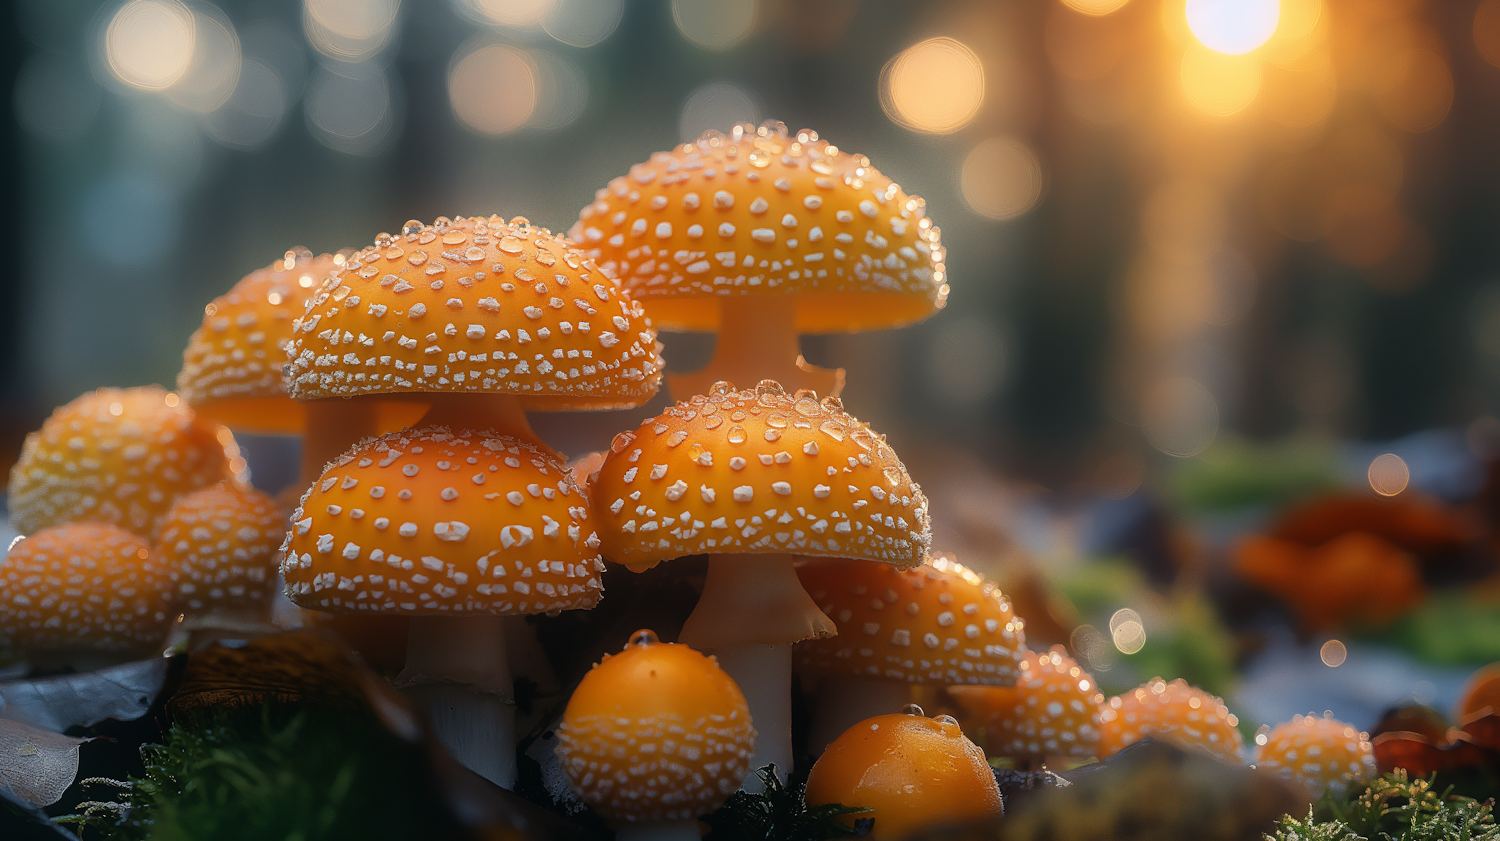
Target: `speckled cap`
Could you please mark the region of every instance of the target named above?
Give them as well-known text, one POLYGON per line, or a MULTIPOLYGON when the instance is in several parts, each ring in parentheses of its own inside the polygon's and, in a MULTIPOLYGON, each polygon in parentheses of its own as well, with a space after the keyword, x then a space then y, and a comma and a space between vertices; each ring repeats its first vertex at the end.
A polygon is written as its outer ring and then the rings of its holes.
POLYGON ((662 367, 651 322, 614 279, 562 238, 519 217, 509 220, 493 216, 441 218, 431 225, 408 221, 398 236, 384 235, 356 254, 318 290, 295 328, 289 352, 289 392, 298 400, 365 395, 435 392, 515 394, 526 410, 625 409, 647 401, 659 389, 662 367))
POLYGON ((1350 785, 1368 781, 1379 773, 1369 735, 1351 725, 1333 718, 1330 714, 1321 715, 1295 715, 1291 721, 1283 722, 1257 735, 1252 761, 1256 768, 1276 776, 1302 792, 1309 800, 1318 798, 1330 785, 1337 784, 1346 789, 1350 785))
POLYGON ((636 431, 618 434, 589 491, 600 523, 605 558, 640 570, 665 560, 700 553, 736 554, 773 553, 856 558, 907 567, 924 561, 931 541, 926 498, 884 439, 844 411, 837 398, 818 399, 807 391, 788 396, 775 382, 765 381, 753 390, 738 391, 719 382, 708 394, 696 395, 643 422, 636 431))
POLYGON ((302 500, 282 549, 282 571, 290 599, 301 607, 339 612, 381 612, 426 615, 486 614, 519 615, 592 607, 600 598, 603 565, 588 502, 562 463, 527 443, 498 435, 426 427, 367 439, 330 464, 302 500))
POLYGON ((28 435, 9 479, 8 500, 13 525, 23 534, 66 522, 86 520, 113 523, 149 539, 154 535, 160 518, 181 494, 227 479, 241 480, 246 467, 229 430, 200 417, 177 396, 156 385, 126 389, 104 388, 83 395, 55 410, 39 430, 28 435))
POLYGON ((1041 761, 1048 757, 1088 758, 1096 755, 1100 736, 1101 712, 1104 698, 1093 678, 1059 644, 1046 652, 1025 651, 1019 679, 1014 687, 951 687, 948 691, 966 712, 965 720, 984 727, 989 751, 1002 755, 1041 761))
POLYGON ((1219 760, 1238 763, 1242 760, 1243 738, 1237 728, 1238 721, 1221 699, 1180 679, 1171 681, 1155 678, 1129 692, 1108 699, 1101 711, 1099 758, 1107 758, 1127 746, 1147 736, 1185 748, 1204 751, 1219 760))
POLYGON ((269 495, 227 482, 182 495, 164 517, 152 555, 166 568, 175 588, 177 604, 184 610, 199 616, 214 612, 268 612, 276 583, 278 551, 286 533, 286 514, 269 495))
POLYGON ((569 702, 557 734, 557 752, 569 780, 585 802, 607 820, 625 822, 690 820, 715 810, 739 787, 749 768, 756 736, 743 693, 714 660, 685 645, 660 643, 651 631, 638 631, 620 654, 607 655, 582 679, 569 702))
POLYGON ((115 525, 77 521, 43 529, 13 545, 0 565, 0 630, 21 652, 99 652, 146 655, 162 647, 176 615, 170 601, 171 586, 164 566, 150 555, 146 540, 115 525))
POLYGON ((287 344, 291 342, 293 321, 304 313, 306 304, 328 275, 344 264, 347 254, 314 256, 305 248, 293 249, 267 267, 252 272, 206 306, 202 324, 190 337, 177 383, 178 393, 199 413, 238 429, 265 434, 299 434, 306 424, 302 407, 288 395, 283 380, 287 344))
POLYGON ((569 235, 607 271, 617 274, 632 295, 648 303, 653 320, 664 329, 711 331, 718 327, 720 297, 785 293, 798 296, 795 324, 800 333, 846 332, 893 327, 921 320, 945 305, 949 290, 939 232, 927 217, 923 199, 909 195, 872 166, 867 157, 842 151, 806 129, 791 135, 779 122, 759 126, 739 125, 726 134, 715 131, 651 158, 611 181, 581 213, 569 235))
POLYGON ((802 641, 794 648, 795 666, 802 674, 874 677, 907 683, 1010 685, 1018 679, 1024 642, 1023 621, 1016 617, 1009 599, 994 585, 962 565, 945 558, 935 558, 926 564, 906 570, 851 559, 818 559, 798 568, 798 577, 819 608, 837 623, 837 636, 802 641))

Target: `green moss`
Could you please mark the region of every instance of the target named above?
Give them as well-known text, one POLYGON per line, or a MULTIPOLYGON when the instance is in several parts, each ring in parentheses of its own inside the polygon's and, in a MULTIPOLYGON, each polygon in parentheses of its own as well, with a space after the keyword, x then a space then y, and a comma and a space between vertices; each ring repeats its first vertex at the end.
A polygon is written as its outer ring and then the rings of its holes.
POLYGON ((1404 770, 1399 769, 1374 780, 1367 788, 1343 797, 1328 793, 1310 809, 1305 818, 1284 817, 1278 824, 1277 833, 1266 837, 1275 841, 1500 841, 1500 826, 1496 826, 1491 803, 1454 795, 1448 789, 1441 793, 1434 791, 1429 780, 1410 780, 1404 770))
POLYGON ((756 771, 765 786, 764 792, 755 794, 744 791, 733 793, 723 806, 705 819, 711 830, 705 841, 818 841, 859 836, 868 828, 846 822, 845 816, 856 816, 871 809, 830 804, 808 807, 803 796, 803 786, 796 784, 789 787, 782 783, 774 765, 769 765, 756 771))

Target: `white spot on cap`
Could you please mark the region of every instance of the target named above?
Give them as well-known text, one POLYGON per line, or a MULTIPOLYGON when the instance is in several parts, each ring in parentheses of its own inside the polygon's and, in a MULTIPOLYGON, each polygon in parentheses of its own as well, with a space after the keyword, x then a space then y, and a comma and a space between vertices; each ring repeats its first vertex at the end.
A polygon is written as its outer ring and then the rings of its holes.
POLYGON ((742 485, 733 489, 732 494, 734 500, 740 502, 745 502, 752 501, 754 496, 753 488, 747 485, 742 485))

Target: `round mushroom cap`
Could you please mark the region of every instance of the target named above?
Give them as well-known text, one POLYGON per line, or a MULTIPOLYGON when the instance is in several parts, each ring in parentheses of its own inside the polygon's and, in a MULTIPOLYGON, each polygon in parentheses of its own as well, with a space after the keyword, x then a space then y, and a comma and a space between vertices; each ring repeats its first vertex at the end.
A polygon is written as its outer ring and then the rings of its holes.
POLYGON ((0 629, 15 648, 22 652, 58 654, 96 652, 145 656, 161 649, 177 615, 170 602, 172 589, 165 566, 151 556, 145 539, 113 524, 77 521, 46 528, 14 543, 0 565, 0 629))
POLYGON ((356 254, 318 290, 295 328, 288 352, 289 391, 298 401, 360 395, 437 392, 515 394, 527 410, 624 409, 646 402, 658 390, 663 370, 654 330, 639 303, 632 300, 616 280, 561 237, 518 217, 509 221, 493 216, 441 218, 431 225, 408 221, 399 236, 384 235, 356 254))
POLYGON ((1257 769, 1268 771, 1304 794, 1310 800, 1316 799, 1331 785, 1339 785, 1341 794, 1349 785, 1366 782, 1377 775, 1377 767, 1372 744, 1367 734, 1327 714, 1323 715, 1296 716, 1257 736, 1252 762, 1257 769))
POLYGON ((23 534, 66 522, 86 520, 116 524, 146 538, 154 536, 160 519, 181 494, 227 479, 242 481, 246 466, 228 429, 201 418, 175 394, 155 385, 125 389, 103 388, 87 393, 56 409, 39 430, 28 435, 10 475, 8 498, 13 525, 23 534))
POLYGON ((303 314, 306 304, 327 276, 344 264, 347 254, 313 256, 306 248, 296 248, 268 266, 252 272, 206 306, 202 325, 191 335, 177 381, 178 394, 200 413, 237 429, 264 434, 300 434, 305 427, 304 410, 286 391, 282 375, 294 320, 303 314))
POLYGON ((603 268, 619 277, 633 296, 649 302, 653 320, 665 329, 711 331, 719 327, 719 299, 731 296, 786 294, 797 296, 795 322, 800 333, 846 332, 899 326, 926 318, 945 305, 949 290, 939 231, 926 216, 924 200, 908 194, 873 167, 867 157, 842 151, 805 129, 791 136, 780 122, 760 126, 738 125, 728 135, 713 131, 635 166, 597 192, 595 201, 583 209, 570 235, 603 268))
POLYGON ((1500 663, 1491 663, 1476 670, 1467 680, 1454 707, 1454 720, 1461 725, 1486 712, 1500 712, 1500 663))
POLYGON ((1123 695, 1110 697, 1101 711, 1100 724, 1099 758, 1107 758, 1127 746, 1147 736, 1185 748, 1201 750, 1222 761, 1240 762, 1243 751, 1243 739, 1238 729, 1238 721, 1221 699, 1178 679, 1169 682, 1155 678, 1123 695))
POLYGON ((744 697, 734 681, 710 658, 683 644, 660 644, 652 631, 638 631, 620 654, 605 655, 581 681, 568 703, 558 734, 557 751, 566 774, 584 801, 607 820, 628 822, 686 820, 715 811, 740 785, 748 771, 756 737, 744 697))
POLYGON ((809 773, 804 794, 808 806, 836 803, 873 809, 851 817, 875 819, 869 839, 898 839, 922 829, 1000 818, 1003 809, 1001 793, 983 750, 964 736, 958 723, 948 715, 927 718, 914 704, 907 712, 874 717, 854 725, 826 748, 809 773))
POLYGON ((289 598, 301 607, 339 612, 377 612, 425 615, 466 613, 520 615, 593 607, 600 597, 603 565, 588 502, 563 464, 524 441, 492 434, 425 426, 364 440, 329 465, 303 498, 282 548, 282 570, 289 598))
POLYGON ((271 497, 254 489, 225 482, 181 496, 164 517, 152 555, 166 568, 175 588, 178 607, 199 617, 212 612, 269 612, 277 577, 278 552, 287 530, 286 514, 271 497))
POLYGON ((643 422, 637 431, 617 434, 590 488, 607 558, 640 571, 665 560, 701 553, 736 554, 774 553, 862 559, 906 567, 923 563, 931 542, 927 500, 886 441, 844 410, 840 401, 806 392, 788 395, 773 381, 764 381, 754 390, 736 391, 728 383, 718 383, 707 395, 696 395, 643 422))
POLYGON ((1096 755, 1100 736, 1100 715, 1104 699, 1093 678, 1059 645, 1044 653, 1025 651, 1020 678, 1014 687, 974 686, 950 687, 949 692, 975 723, 985 727, 987 743, 991 751, 1003 755, 1040 761, 1053 756, 1088 758, 1096 755))
POLYGON ((837 623, 838 635, 800 642, 794 648, 795 666, 803 675, 875 677, 909 683, 1011 685, 1020 673, 1024 643, 1023 621, 1015 616, 1011 603, 997 587, 964 566, 946 558, 932 558, 928 563, 907 570, 851 559, 818 559, 798 568, 798 577, 819 608, 837 623))

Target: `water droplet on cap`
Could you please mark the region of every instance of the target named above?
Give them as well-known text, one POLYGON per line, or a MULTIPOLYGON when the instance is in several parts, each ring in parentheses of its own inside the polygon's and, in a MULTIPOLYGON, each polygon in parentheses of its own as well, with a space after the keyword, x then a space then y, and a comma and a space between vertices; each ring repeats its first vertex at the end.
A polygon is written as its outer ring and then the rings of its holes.
POLYGON ((641 629, 632 634, 630 640, 629 645, 643 647, 659 643, 659 638, 651 629, 641 629))
POLYGON ((925 713, 921 706, 913 703, 905 704, 901 711, 903 714, 917 716, 925 716, 925 713))
POLYGON ((402 227, 402 235, 408 235, 416 234, 421 231, 425 224, 420 221, 412 219, 404 223, 402 227))

